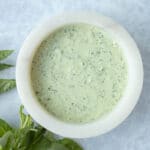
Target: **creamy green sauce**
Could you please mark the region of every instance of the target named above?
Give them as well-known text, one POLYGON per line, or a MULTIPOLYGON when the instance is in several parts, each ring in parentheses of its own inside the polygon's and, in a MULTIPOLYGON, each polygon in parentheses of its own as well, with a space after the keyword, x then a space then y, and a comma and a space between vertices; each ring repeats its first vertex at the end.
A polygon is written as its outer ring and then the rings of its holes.
POLYGON ((31 79, 34 91, 39 101, 47 111, 63 121, 78 123, 83 123, 92 121, 97 119, 107 114, 112 111, 119 101, 125 89, 127 81, 127 68, 122 51, 118 44, 110 38, 108 33, 107 33, 102 29, 98 27, 86 24, 73 24, 64 26, 58 29, 52 33, 42 42, 37 51, 33 59, 31 75, 31 79))

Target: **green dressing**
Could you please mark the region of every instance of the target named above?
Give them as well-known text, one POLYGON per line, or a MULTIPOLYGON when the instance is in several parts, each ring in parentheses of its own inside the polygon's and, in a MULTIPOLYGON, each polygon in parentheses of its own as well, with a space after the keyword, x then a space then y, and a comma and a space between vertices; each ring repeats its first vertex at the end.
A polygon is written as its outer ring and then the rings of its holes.
POLYGON ((38 99, 41 104, 47 111, 55 116, 60 119, 64 121, 76 123, 84 123, 92 121, 97 119, 107 114, 113 110, 118 103, 120 99, 124 92, 127 81, 127 68, 122 51, 119 45, 109 37, 109 34, 102 29, 98 27, 92 25, 84 24, 70 24, 62 27, 56 30, 47 37, 40 45, 33 59, 32 66, 31 77, 33 88, 38 99))

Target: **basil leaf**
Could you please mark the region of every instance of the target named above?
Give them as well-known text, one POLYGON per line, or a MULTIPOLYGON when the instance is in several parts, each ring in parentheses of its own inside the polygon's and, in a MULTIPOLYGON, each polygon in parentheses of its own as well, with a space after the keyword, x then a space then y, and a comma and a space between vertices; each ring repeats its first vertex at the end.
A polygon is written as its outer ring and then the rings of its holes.
POLYGON ((45 131, 45 129, 41 127, 40 129, 34 128, 34 130, 30 128, 26 128, 20 129, 16 135, 16 136, 18 139, 14 142, 11 144, 15 143, 17 144, 13 145, 14 150, 15 149, 18 149, 31 150, 29 149, 33 150, 34 147, 36 147, 35 150, 38 146, 39 148, 41 144, 43 148, 44 146, 42 144, 44 139, 44 141, 46 140, 48 145, 49 145, 50 141, 49 143, 47 139, 45 139, 43 135, 45 131))
POLYGON ((21 143, 23 139, 23 138, 26 134, 26 130, 15 129, 11 132, 13 133, 8 137, 6 144, 3 146, 4 150, 24 150, 25 146, 24 148, 25 145, 22 146, 22 143, 21 143))
POLYGON ((29 150, 30 145, 32 145, 33 141, 33 136, 34 138, 35 131, 31 131, 30 128, 25 128, 21 129, 17 129, 13 130, 11 135, 8 137, 7 141, 4 146, 4 149, 8 150, 12 149, 10 150, 29 150))
POLYGON ((0 150, 83 150, 77 143, 70 139, 66 138, 58 140, 57 139, 53 134, 45 129, 39 125, 33 122, 32 118, 24 113, 23 112, 23 106, 21 106, 19 111, 20 115, 21 124, 19 129, 14 128, 12 129, 5 121, 1 120, 0 121, 0 136, 1 134, 0 141, 0 150))
POLYGON ((0 136, 0 144, 3 148, 5 146, 9 138, 12 134, 12 132, 11 131, 7 131, 1 138, 0 136))
POLYGON ((59 140, 58 139, 58 143, 62 144, 63 145, 67 148, 69 149, 67 150, 82 150, 84 149, 80 146, 78 145, 80 144, 78 144, 74 141, 70 139, 66 138, 63 139, 59 140))
POLYGON ((53 133, 49 131, 46 131, 44 135, 44 137, 50 141, 51 142, 56 142, 56 139, 53 133))
POLYGON ((17 149, 18 147, 18 149, 23 148, 21 149, 25 148, 23 149, 28 149, 28 148, 32 143, 35 132, 34 131, 30 131, 30 128, 26 129, 28 128, 23 128, 25 129, 20 129, 20 130, 17 134, 18 139, 16 143, 16 146, 13 147, 17 149))
POLYGON ((31 145, 31 147, 27 150, 52 150, 50 149, 51 145, 51 141, 50 143, 49 140, 43 137, 36 143, 31 145))
POLYGON ((10 55, 12 54, 13 50, 1 50, 0 53, 0 60, 2 60, 6 58, 10 55))
POLYGON ((70 149, 69 149, 63 145, 59 143, 52 143, 50 148, 47 150, 72 150, 70 149))
POLYGON ((0 79, 0 93, 6 92, 7 91, 15 87, 16 85, 16 83, 14 79, 0 79))
POLYGON ((33 123, 32 119, 30 115, 27 115, 23 113, 24 106, 22 105, 21 105, 19 113, 20 115, 20 128, 22 128, 33 127, 33 123))
POLYGON ((32 144, 35 139, 34 140, 35 132, 36 131, 31 131, 30 128, 22 128, 24 129, 17 130, 16 135, 15 137, 14 135, 15 143, 14 141, 11 145, 13 144, 14 145, 10 147, 13 147, 15 149, 19 149, 20 150, 21 149, 28 150, 30 146, 31 144, 32 146, 32 144), (15 138, 16 136, 16 140, 15 138))
POLYGON ((71 150, 67 148, 63 145, 59 143, 53 142, 55 143, 48 142, 50 141, 45 138, 41 138, 41 140, 37 143, 34 145, 33 144, 29 150, 71 150))
POLYGON ((0 64, 0 70, 2 70, 12 67, 14 65, 6 64, 0 64))
POLYGON ((34 129, 37 129, 36 133, 35 131, 33 136, 32 139, 32 144, 31 142, 30 146, 38 143, 41 139, 45 138, 44 135, 44 133, 47 131, 43 128, 41 127, 37 127, 34 129))
POLYGON ((7 132, 11 130, 12 130, 11 126, 6 122, 4 120, 0 119, 0 137, 1 137, 7 132))

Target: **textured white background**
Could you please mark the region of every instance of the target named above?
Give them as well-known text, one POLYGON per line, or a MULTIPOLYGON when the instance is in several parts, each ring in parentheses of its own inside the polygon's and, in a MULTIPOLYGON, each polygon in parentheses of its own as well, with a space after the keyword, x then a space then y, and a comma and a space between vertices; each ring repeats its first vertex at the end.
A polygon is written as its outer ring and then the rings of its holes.
MULTIPOLYGON (((150 150, 150 1, 148 0, 0 0, 0 49, 15 49, 15 53, 9 57, 6 61, 15 65, 16 61, 17 53, 18 53, 22 43, 25 38, 34 27, 42 20, 57 13, 62 12, 68 10, 90 10, 98 12, 111 17, 115 20, 121 24, 126 28, 136 41, 141 53, 143 61, 145 74, 144 87, 139 101, 132 113, 125 122, 115 129, 109 133, 104 135, 89 139, 77 140, 82 144, 86 150, 150 150)), ((18 111, 20 104, 20 99, 15 89, 10 92, 0 95, 0 116, 6 120, 13 125, 17 126, 18 122, 18 111)), ((9 77, 7 78, 15 77, 15 67, 5 71, 0 72, 0 77, 9 77)))

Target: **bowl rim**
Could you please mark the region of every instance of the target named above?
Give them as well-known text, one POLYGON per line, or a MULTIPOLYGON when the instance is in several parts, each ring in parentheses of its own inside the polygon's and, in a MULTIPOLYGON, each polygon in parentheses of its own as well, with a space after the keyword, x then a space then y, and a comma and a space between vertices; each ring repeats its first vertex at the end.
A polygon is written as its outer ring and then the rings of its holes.
POLYGON ((49 18, 44 21, 34 29, 33 29, 24 42, 21 48, 17 59, 16 72, 16 77, 17 87, 22 103, 25 107, 28 113, 32 116, 34 120, 47 129, 53 132, 62 136, 73 138, 86 138, 96 136, 107 132, 118 126, 120 124, 127 118, 132 111, 136 104, 140 95, 142 89, 143 81, 143 69, 142 60, 138 49, 135 42, 126 30, 120 25, 108 17, 99 14, 88 12, 68 12, 54 16, 53 18, 49 18), (56 118, 49 113, 41 106, 37 100, 35 95, 32 89, 31 82, 30 74, 31 66, 32 59, 37 48, 43 40, 46 37, 53 31, 58 28, 62 26, 71 23, 85 23, 95 25, 100 27, 107 31, 115 40, 117 42, 121 45, 126 59, 127 59, 128 71, 128 81, 126 89, 122 98, 119 103, 116 107, 110 114, 105 117, 89 123, 83 124, 76 124, 64 122, 56 118))

